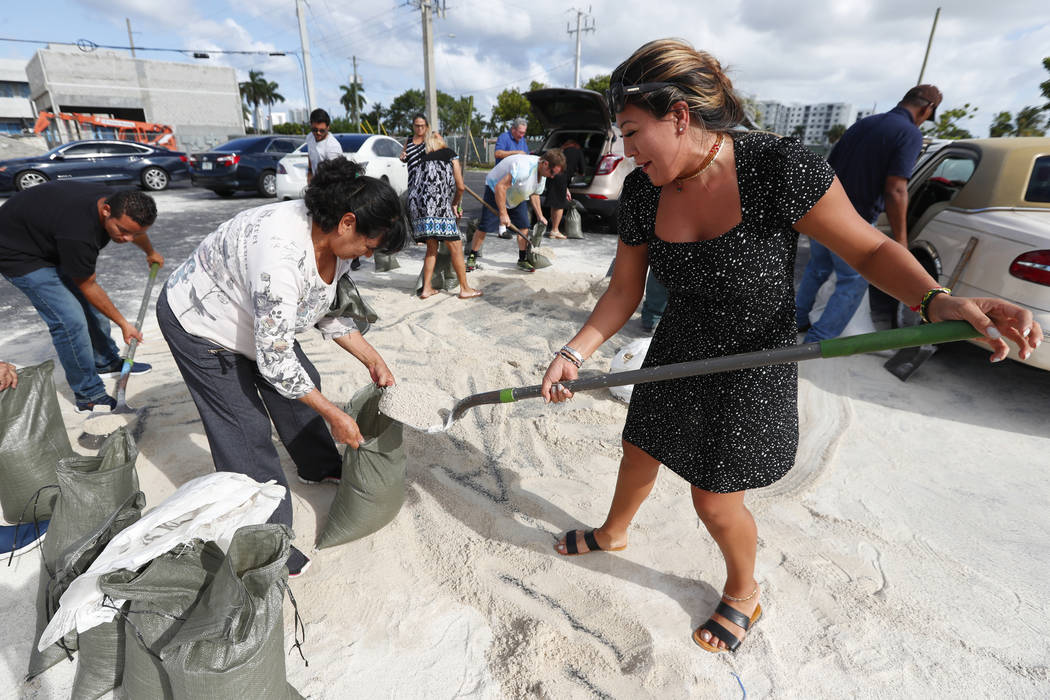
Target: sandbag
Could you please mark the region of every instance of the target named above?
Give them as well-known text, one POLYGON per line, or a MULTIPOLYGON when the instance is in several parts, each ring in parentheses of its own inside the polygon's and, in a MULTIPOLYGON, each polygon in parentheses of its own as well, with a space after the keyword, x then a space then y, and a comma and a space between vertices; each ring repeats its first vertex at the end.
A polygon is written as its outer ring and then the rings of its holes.
POLYGON ((582 228, 582 217, 574 200, 570 201, 569 205, 564 212, 561 225, 561 232, 569 239, 584 239, 582 228))
MULTIPOLYGON (((58 606, 58 600, 70 582, 66 579, 60 586, 52 583, 64 556, 69 560, 69 551, 83 544, 85 534, 96 533, 126 503, 139 491, 137 475, 134 469, 137 451, 134 441, 124 426, 106 438, 96 457, 77 456, 61 459, 56 469, 58 490, 47 535, 41 546, 42 559, 37 600, 37 626, 27 676, 32 678, 69 655, 60 647, 61 641, 42 650, 37 649, 37 642, 58 606)), ((65 647, 70 651, 76 648, 75 635, 66 635, 65 647)))
POLYGON ((277 524, 243 526, 235 533, 227 553, 213 579, 176 633, 160 653, 164 669, 168 675, 173 698, 177 700, 285 700, 302 697, 287 683, 283 623, 283 598, 287 583, 286 563, 290 549, 291 532, 286 526, 277 524))
MULTIPOLYGON (((57 399, 53 378, 54 361, 49 360, 41 364, 16 370, 18 377, 17 387, 0 391, 0 507, 7 522, 17 523, 23 520, 31 522, 34 518, 33 497, 42 487, 57 484, 56 469, 59 460, 75 454, 70 444, 57 399)), ((35 520, 48 519, 53 495, 44 498, 43 492, 35 508, 35 520)))
POLYGON ((378 407, 382 392, 381 387, 370 385, 354 395, 345 410, 359 425, 364 441, 356 450, 348 447, 344 453, 342 477, 325 526, 318 539, 317 547, 324 548, 346 543, 372 534, 390 522, 399 512, 405 498, 405 475, 406 457, 403 445, 403 425, 379 412, 378 407))
POLYGON ((125 600, 123 619, 125 631, 125 650, 122 688, 126 698, 149 698, 159 700, 173 700, 174 696, 168 675, 161 662, 160 651, 172 640, 222 564, 224 554, 215 543, 196 540, 157 557, 139 572, 123 569, 105 574, 99 582, 102 592, 111 599, 125 600))
MULTIPOLYGON (((460 285, 453 266, 451 251, 444 241, 440 241, 434 269, 431 278, 431 285, 435 290, 452 291, 460 285)), ((421 268, 414 287, 414 294, 419 295, 423 288, 423 272, 421 268)))
POLYGON ((360 333, 364 334, 369 330, 370 326, 378 320, 378 314, 361 295, 356 285, 348 275, 344 275, 337 281, 336 294, 325 317, 330 317, 340 319, 351 319, 360 333))
POLYGON ((387 254, 376 251, 373 255, 375 263, 376 272, 386 272, 400 267, 399 262, 394 254, 387 254))
MULTIPOLYGON (((615 373, 624 371, 640 369, 647 354, 652 337, 646 337, 632 341, 617 352, 611 361, 610 372, 615 373)), ((608 387, 613 396, 623 402, 629 403, 633 392, 633 385, 608 387)))
POLYGON ((536 269, 541 269, 551 266, 552 262, 548 257, 538 252, 537 249, 542 245, 544 237, 547 231, 547 225, 541 222, 537 222, 533 226, 528 236, 529 240, 529 244, 527 247, 526 260, 536 269))

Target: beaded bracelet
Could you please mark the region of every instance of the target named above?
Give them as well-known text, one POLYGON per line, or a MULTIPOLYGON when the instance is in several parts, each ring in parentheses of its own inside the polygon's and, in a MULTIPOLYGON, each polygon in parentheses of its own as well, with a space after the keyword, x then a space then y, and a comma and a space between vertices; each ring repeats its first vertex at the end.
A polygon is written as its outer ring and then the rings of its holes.
POLYGON ((920 317, 923 323, 930 323, 931 321, 928 315, 929 305, 933 298, 940 294, 951 294, 951 289, 944 287, 939 287, 927 291, 922 300, 919 306, 919 311, 920 317))

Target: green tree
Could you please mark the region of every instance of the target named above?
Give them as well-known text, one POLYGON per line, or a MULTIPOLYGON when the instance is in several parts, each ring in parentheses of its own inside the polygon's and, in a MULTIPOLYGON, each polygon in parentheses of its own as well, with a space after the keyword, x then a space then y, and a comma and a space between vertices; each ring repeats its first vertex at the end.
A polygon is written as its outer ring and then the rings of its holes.
POLYGON ((792 131, 792 136, 798 138, 800 141, 804 139, 806 131, 805 125, 799 124, 794 127, 792 131))
POLYGON ((388 130, 392 132, 411 133, 411 121, 413 114, 425 112, 425 100, 422 89, 409 89, 393 99, 389 108, 386 112, 384 122, 388 130))
POLYGON ((825 136, 830 144, 835 144, 843 136, 847 129, 846 125, 840 124, 836 124, 827 130, 825 136))
MULTIPOLYGON (((528 121, 527 135, 542 135, 542 127, 532 110, 531 105, 526 97, 516 88, 509 88, 502 91, 497 97, 497 102, 493 107, 489 125, 493 133, 505 131, 512 120, 518 117, 525 117, 528 121)), ((541 84, 533 81, 530 90, 540 89, 545 87, 541 84)))
MULTIPOLYGON (((1048 79, 1040 84, 1040 89, 1043 96, 1047 101, 1042 108, 1045 109, 1050 110, 1050 79, 1048 79)), ((1043 67, 1050 73, 1050 57, 1045 57, 1042 61, 1043 67)))
MULTIPOLYGON (((339 88, 342 92, 339 102, 344 107, 345 115, 349 120, 351 114, 360 115, 364 110, 367 101, 365 96, 363 84, 359 80, 345 85, 340 85, 339 88)), ((357 126, 358 132, 360 129, 360 125, 358 122, 357 126)))
POLYGON ((249 70, 249 80, 239 83, 239 87, 243 101, 252 108, 254 117, 253 121, 253 125, 257 133, 259 131, 260 117, 259 108, 264 101, 264 97, 268 88, 268 83, 263 76, 263 71, 249 70))
POLYGON ((990 127, 989 132, 989 137, 1000 137, 1009 136, 1013 133, 1014 127, 1012 120, 1012 114, 1008 111, 1002 111, 996 115, 990 127))
POLYGON ((584 83, 583 88, 595 91, 604 94, 606 93, 609 87, 611 78, 611 74, 599 74, 591 78, 584 83))
POLYGON ((951 139, 973 138, 972 133, 958 125, 963 119, 968 120, 973 118, 979 109, 966 102, 962 107, 950 109, 939 109, 935 123, 925 122, 922 128, 924 135, 934 138, 951 139))
POLYGON ((1039 137, 1046 135, 1046 129, 1041 126, 1042 122, 1043 114, 1046 108, 1038 106, 1026 106, 1017 112, 1014 121, 1014 131, 1013 135, 1020 137, 1034 136, 1039 137))
POLYGON ((381 103, 377 102, 372 105, 371 110, 362 114, 362 117, 376 133, 382 133, 382 126, 386 112, 381 103))
POLYGON ((279 86, 278 83, 271 81, 266 81, 266 87, 262 95, 262 102, 267 105, 268 115, 268 122, 271 134, 273 133, 272 112, 272 105, 278 102, 284 102, 285 98, 277 91, 279 86))

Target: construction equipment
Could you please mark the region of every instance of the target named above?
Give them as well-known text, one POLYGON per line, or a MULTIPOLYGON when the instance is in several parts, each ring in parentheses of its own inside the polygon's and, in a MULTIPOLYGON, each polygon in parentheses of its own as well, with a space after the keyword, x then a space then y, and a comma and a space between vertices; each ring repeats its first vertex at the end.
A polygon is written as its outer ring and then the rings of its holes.
POLYGON ((42 110, 38 115, 33 131, 37 135, 47 130, 56 119, 64 120, 75 124, 79 133, 82 126, 115 130, 115 139, 135 142, 173 150, 177 150, 173 129, 168 125, 99 116, 91 114, 73 113, 56 113, 42 110))

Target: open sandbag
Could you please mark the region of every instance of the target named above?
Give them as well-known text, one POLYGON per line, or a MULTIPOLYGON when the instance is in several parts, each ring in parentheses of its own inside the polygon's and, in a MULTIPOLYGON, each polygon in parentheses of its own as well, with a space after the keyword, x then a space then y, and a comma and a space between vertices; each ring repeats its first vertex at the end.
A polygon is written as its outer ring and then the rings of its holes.
POLYGON ((54 585, 53 580, 64 555, 81 543, 85 535, 96 532, 126 503, 139 491, 134 465, 138 450, 129 433, 122 427, 108 437, 95 457, 77 456, 60 459, 56 471, 58 491, 47 535, 41 547, 42 561, 37 600, 37 627, 27 675, 30 679, 68 656, 68 651, 76 648, 75 635, 66 635, 63 650, 61 641, 40 651, 36 643, 57 608, 58 601, 68 583, 63 586, 54 585))
POLYGON ((532 264, 535 269, 539 269, 551 266, 552 262, 547 256, 537 251, 543 243, 543 238, 547 231, 547 225, 541 222, 537 222, 532 228, 528 236, 530 245, 527 248, 526 260, 532 264))
POLYGON ((373 256, 375 262, 376 272, 386 272, 401 267, 395 254, 387 254, 376 251, 373 256))
POLYGON ((122 688, 126 698, 149 698, 157 700, 173 700, 174 696, 168 675, 161 662, 160 651, 172 640, 222 564, 224 554, 215 543, 197 540, 179 547, 154 559, 139 572, 124 569, 104 574, 99 583, 102 592, 110 599, 125 600, 123 619, 125 631, 125 650, 122 688))
POLYGON ((582 228, 582 217, 579 210, 580 206, 573 199, 566 208, 563 215, 561 226, 562 233, 569 239, 584 239, 582 228))
POLYGON ((285 525, 263 524, 242 527, 236 532, 218 571, 178 630, 161 652, 163 666, 168 675, 173 698, 177 700, 285 700, 302 697, 287 683, 283 623, 283 599, 287 584, 286 562, 290 548, 290 531, 285 525))
POLYGON ((356 450, 348 447, 344 453, 342 477, 325 526, 317 542, 319 548, 331 547, 361 538, 378 530, 390 522, 398 513, 404 501, 406 456, 403 444, 403 425, 380 413, 378 407, 383 392, 378 386, 371 385, 355 393, 345 411, 357 421, 365 441, 356 450))
POLYGON ((336 295, 325 316, 338 319, 351 320, 362 334, 366 333, 370 327, 378 318, 378 314, 363 298, 355 284, 348 275, 343 275, 338 281, 336 289, 336 295))
MULTIPOLYGON (((434 270, 431 277, 431 286, 436 290, 451 291, 457 288, 459 284, 452 262, 451 250, 443 240, 439 245, 434 270)), ((421 270, 415 282, 414 293, 419 296, 423 288, 423 271, 421 270)))
POLYGON ((56 484, 56 468, 59 460, 74 455, 71 447, 58 403, 52 375, 54 363, 49 360, 41 364, 17 370, 18 386, 0 392, 0 505, 5 520, 11 523, 19 522, 45 519, 49 517, 53 494, 42 493, 38 501, 33 496, 43 487, 56 484))

